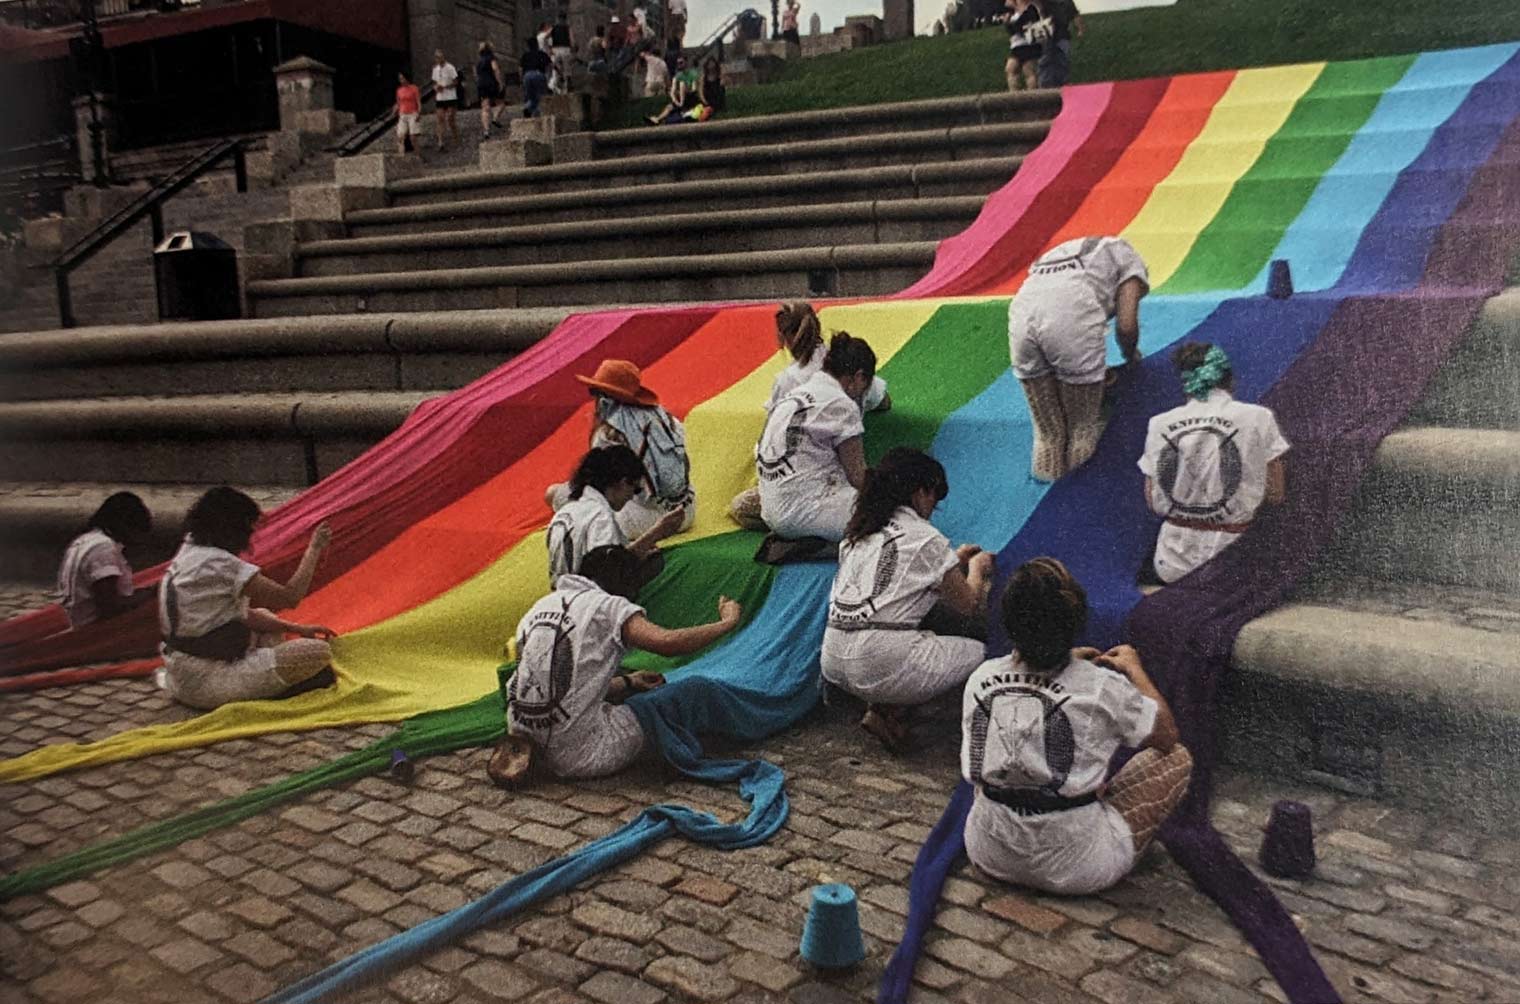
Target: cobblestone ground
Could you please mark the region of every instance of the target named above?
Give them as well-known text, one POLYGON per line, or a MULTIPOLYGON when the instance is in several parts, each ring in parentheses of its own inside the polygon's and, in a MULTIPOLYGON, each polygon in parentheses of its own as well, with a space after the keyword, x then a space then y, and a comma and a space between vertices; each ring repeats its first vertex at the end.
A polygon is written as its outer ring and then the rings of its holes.
MULTIPOLYGON (((10 1004, 84 1001, 165 1002, 254 1000, 366 945, 465 902, 504 880, 612 829, 653 801, 678 800, 734 820, 742 807, 732 791, 685 782, 651 762, 617 778, 506 794, 485 783, 483 749, 425 759, 410 787, 374 777, 325 791, 166 852, 0 905, 0 998, 10 1004)), ((837 709, 824 709, 762 750, 787 770, 792 815, 768 845, 727 854, 671 839, 651 853, 499 926, 485 930, 348 998, 363 1002, 578 1001, 631 1004, 678 1000, 845 1002, 870 999, 902 925, 909 869, 955 778, 956 724, 945 707, 922 725, 923 748, 904 759, 888 759, 837 709), (796 956, 808 888, 819 881, 847 881, 859 892, 869 960, 842 977, 813 972, 796 956)), ((1520 1001, 1520 841, 1441 819, 1240 772, 1226 772, 1219 787, 1215 820, 1248 861, 1272 801, 1288 796, 1308 802, 1315 810, 1321 864, 1312 881, 1272 883, 1349 1002, 1520 1001)), ((951 882, 917 977, 919 1001, 1243 1004, 1282 999, 1264 969, 1217 908, 1198 894, 1162 850, 1153 850, 1132 878, 1098 898, 1054 899, 1017 892, 964 867, 951 882)), ((13 872, 129 829, 328 761, 391 730, 375 726, 242 740, 0 788, 0 869, 13 872)), ((0 755, 185 717, 145 681, 117 681, 0 697, 0 755)))

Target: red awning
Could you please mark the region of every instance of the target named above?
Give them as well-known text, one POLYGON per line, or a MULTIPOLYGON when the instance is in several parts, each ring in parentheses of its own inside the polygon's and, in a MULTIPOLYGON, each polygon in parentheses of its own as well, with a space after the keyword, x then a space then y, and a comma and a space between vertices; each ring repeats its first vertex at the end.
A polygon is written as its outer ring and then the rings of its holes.
MULTIPOLYGON (((400 52, 405 50, 406 34, 404 0, 243 0, 243 2, 133 15, 102 22, 101 31, 106 48, 114 48, 261 19, 272 19, 318 30, 400 52)), ((65 58, 69 53, 69 39, 82 33, 80 24, 47 30, 31 30, 0 25, 0 50, 12 61, 27 62, 65 58)))

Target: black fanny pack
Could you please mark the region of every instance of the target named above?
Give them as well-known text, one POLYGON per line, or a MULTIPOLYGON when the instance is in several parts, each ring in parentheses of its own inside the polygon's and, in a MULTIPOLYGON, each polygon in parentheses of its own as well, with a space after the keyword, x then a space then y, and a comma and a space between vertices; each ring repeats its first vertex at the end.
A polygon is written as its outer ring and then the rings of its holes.
POLYGON ((1043 815, 1083 807, 1097 801, 1099 796, 1094 791, 1084 795, 1068 797, 1038 789, 999 789, 985 784, 981 791, 991 800, 1007 807, 1022 816, 1043 815))
POLYGON ((242 658, 247 653, 253 634, 243 621, 233 620, 201 636, 189 637, 170 635, 166 640, 166 644, 171 650, 200 658, 231 662, 242 658))

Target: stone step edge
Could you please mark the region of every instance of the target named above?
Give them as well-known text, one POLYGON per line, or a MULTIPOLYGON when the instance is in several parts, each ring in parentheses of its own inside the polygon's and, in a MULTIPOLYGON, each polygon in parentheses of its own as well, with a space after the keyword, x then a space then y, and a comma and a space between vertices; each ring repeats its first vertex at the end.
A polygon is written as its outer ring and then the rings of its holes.
MULTIPOLYGON (((775 190, 774 175, 632 185, 515 196, 499 196, 358 210, 347 213, 343 221, 350 227, 418 222, 477 214, 506 215, 517 212, 630 205, 678 205, 680 200, 694 201, 704 198, 731 198, 740 202, 748 192, 775 190)), ((921 185, 991 177, 1003 182, 1012 177, 1024 159, 1022 155, 844 169, 809 174, 808 187, 811 192, 898 184, 921 185)))
POLYGON ((1448 709, 1481 708, 1510 716, 1520 715, 1520 648, 1514 636, 1474 628, 1307 603, 1291 603, 1248 622, 1236 638, 1232 662, 1237 669, 1294 683, 1341 691, 1355 691, 1448 709))
POLYGON ((1050 131, 1048 122, 953 127, 832 139, 632 156, 605 160, 576 161, 502 171, 474 171, 404 179, 386 184, 387 193, 392 197, 442 191, 497 186, 511 186, 581 178, 590 179, 758 163, 849 156, 883 151, 952 150, 962 145, 982 146, 998 142, 1040 143, 1050 131))
POLYGON ((700 256, 668 256, 633 259, 602 259, 535 265, 473 267, 250 281, 245 288, 250 298, 369 293, 380 291, 418 291, 505 286, 539 286, 575 282, 654 277, 665 279, 685 276, 752 275, 757 272, 920 265, 931 266, 939 241, 924 241, 723 253, 700 256))
MULTIPOLYGON (((141 497, 153 516, 155 528, 180 524, 191 506, 212 484, 112 483, 68 483, 74 490, 68 494, 32 495, 16 493, 0 482, 0 528, 6 528, 0 536, 14 542, 20 536, 9 531, 22 529, 50 535, 77 532, 102 501, 116 491, 130 491, 141 497)), ((288 486, 233 485, 258 500, 273 505, 288 501, 306 489, 288 486)))
MULTIPOLYGON (((868 223, 944 219, 973 219, 987 201, 981 196, 950 196, 921 199, 879 200, 736 210, 647 215, 613 221, 615 238, 740 228, 767 229, 847 223, 868 223)), ((471 228, 415 234, 380 235, 317 240, 295 246, 297 257, 327 257, 357 254, 525 245, 589 240, 600 243, 610 239, 608 220, 591 220, 523 226, 471 228)))
POLYGON ((0 403, 0 442, 91 440, 124 440, 158 435, 198 439, 235 438, 277 438, 338 433, 389 434, 422 402, 439 394, 434 391, 350 391, 334 392, 210 395, 190 395, 167 398, 114 398, 0 403))

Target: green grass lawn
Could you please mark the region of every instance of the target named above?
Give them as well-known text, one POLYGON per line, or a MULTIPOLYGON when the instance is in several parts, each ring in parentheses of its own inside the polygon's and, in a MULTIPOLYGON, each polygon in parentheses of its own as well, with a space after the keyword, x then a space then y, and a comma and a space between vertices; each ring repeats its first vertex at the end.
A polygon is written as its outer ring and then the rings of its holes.
MULTIPOLYGON (((1134 10, 1086 17, 1087 35, 1074 42, 1072 83, 1321 60, 1340 60, 1432 50, 1520 39, 1520 0, 1470 0, 1455 4, 1390 0, 1180 0, 1175 6, 1134 10)), ((728 118, 1004 90, 1005 30, 997 27, 938 37, 927 37, 797 61, 776 83, 730 90, 728 118)), ((638 125, 662 103, 648 98, 616 108, 600 128, 638 125)))

